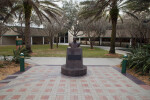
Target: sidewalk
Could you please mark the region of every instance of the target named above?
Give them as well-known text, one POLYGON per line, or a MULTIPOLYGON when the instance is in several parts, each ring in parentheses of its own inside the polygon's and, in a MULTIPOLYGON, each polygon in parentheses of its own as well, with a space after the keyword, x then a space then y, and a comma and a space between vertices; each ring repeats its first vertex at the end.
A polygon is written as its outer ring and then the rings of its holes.
MULTIPOLYGON (((66 58, 64 57, 31 57, 31 59, 26 59, 26 62, 30 64, 41 65, 62 65, 66 63, 66 58)), ((119 65, 120 64, 122 60, 118 58, 83 58, 83 64, 86 65, 119 65)))
POLYGON ((50 66, 34 65, 27 71, 22 74, 17 74, 9 76, 12 77, 16 76, 17 78, 13 79, 11 78, 7 80, 0 81, 0 83, 6 84, 0 87, 0 100, 149 100, 150 96, 150 90, 147 86, 146 89, 143 88, 126 77, 112 67, 110 66, 88 66, 88 71, 86 76, 80 77, 71 77, 65 76, 60 73, 60 66, 50 66), (7 84, 7 81, 11 81, 7 84))

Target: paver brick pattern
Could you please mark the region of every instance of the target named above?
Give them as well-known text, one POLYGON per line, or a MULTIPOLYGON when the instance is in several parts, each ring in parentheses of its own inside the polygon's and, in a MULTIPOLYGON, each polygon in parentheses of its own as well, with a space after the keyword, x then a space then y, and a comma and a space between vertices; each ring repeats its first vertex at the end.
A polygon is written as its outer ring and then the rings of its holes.
POLYGON ((141 87, 111 67, 95 67, 89 66, 88 69, 87 75, 82 77, 70 77, 62 75, 61 76, 60 70, 61 66, 34 66, 29 70, 20 75, 5 86, 1 87, 0 88, 0 100, 150 100, 150 90, 147 90, 141 87))

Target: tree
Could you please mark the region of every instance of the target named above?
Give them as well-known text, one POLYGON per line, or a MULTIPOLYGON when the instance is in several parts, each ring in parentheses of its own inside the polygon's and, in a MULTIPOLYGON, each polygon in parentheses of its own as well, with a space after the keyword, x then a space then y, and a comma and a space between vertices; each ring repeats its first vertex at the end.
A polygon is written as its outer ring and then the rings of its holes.
POLYGON ((96 33, 99 38, 99 45, 101 45, 100 42, 101 41, 103 40, 100 40, 102 35, 104 35, 106 32, 107 27, 108 25, 107 26, 108 22, 107 21, 102 18, 103 19, 97 20, 98 21, 94 22, 95 26, 94 24, 94 29, 96 33))
POLYGON ((44 27, 45 26, 44 30, 46 34, 48 37, 48 39, 50 43, 50 48, 53 49, 53 43, 55 36, 56 38, 57 45, 56 43, 57 49, 58 47, 58 39, 60 35, 60 34, 63 30, 63 23, 61 22, 59 23, 54 20, 51 22, 54 24, 48 23, 50 22, 45 22, 45 23, 44 27), (60 23, 61 23, 61 24, 60 25, 60 23))
POLYGON ((64 19, 66 19, 65 25, 66 29, 68 29, 72 35, 76 37, 77 35, 78 37, 78 34, 81 29, 81 27, 78 14, 79 12, 79 6, 77 2, 74 2, 71 0, 69 2, 65 1, 63 3, 63 7, 62 8, 64 11, 64 19))
POLYGON ((81 22, 83 34, 89 38, 90 46, 91 49, 93 49, 93 46, 95 42, 96 37, 100 37, 103 33, 104 32, 105 32, 105 28, 103 32, 103 29, 98 27, 101 27, 101 21, 94 22, 90 22, 90 19, 87 20, 84 20, 81 22))
POLYGON ((19 19, 22 17, 24 17, 25 25, 25 42, 26 48, 30 53, 32 52, 31 47, 31 42, 30 38, 31 38, 30 30, 30 26, 32 13, 37 15, 39 17, 41 24, 44 19, 44 18, 48 20, 50 22, 51 22, 50 18, 57 20, 56 15, 59 15, 60 17, 60 8, 55 4, 50 1, 44 0, 16 0, 13 4, 13 5, 10 12, 9 13, 5 18, 5 20, 11 16, 12 14, 16 15, 19 19))
POLYGON ((122 11, 126 13, 135 17, 136 19, 136 16, 135 16, 131 13, 123 9, 122 8, 124 8, 126 5, 126 3, 123 3, 123 0, 97 0, 96 2, 94 1, 86 1, 81 3, 82 6, 83 4, 82 12, 81 10, 80 16, 81 16, 86 19, 90 17, 94 19, 92 20, 97 20, 101 18, 106 15, 106 18, 110 18, 109 19, 111 22, 112 26, 111 41, 109 53, 114 54, 115 52, 115 48, 116 32, 116 27, 118 18, 120 18, 122 21, 122 19, 119 14, 120 10, 122 9, 122 11))
POLYGON ((129 10, 135 12, 133 13, 140 12, 145 12, 150 13, 150 0, 127 0, 127 7, 129 10))
POLYGON ((125 26, 124 24, 125 31, 126 29, 129 34, 130 34, 133 41, 133 45, 134 44, 133 46, 135 46, 136 43, 137 45, 137 42, 141 45, 144 43, 145 44, 146 44, 150 41, 148 41, 150 29, 150 22, 146 20, 149 20, 147 19, 148 15, 144 14, 140 14, 142 15, 137 15, 139 20, 131 19, 133 18, 127 19, 130 21, 126 22, 125 26), (135 40, 134 39, 132 38, 135 38, 135 40), (138 41, 136 41, 137 40, 138 38, 138 41))

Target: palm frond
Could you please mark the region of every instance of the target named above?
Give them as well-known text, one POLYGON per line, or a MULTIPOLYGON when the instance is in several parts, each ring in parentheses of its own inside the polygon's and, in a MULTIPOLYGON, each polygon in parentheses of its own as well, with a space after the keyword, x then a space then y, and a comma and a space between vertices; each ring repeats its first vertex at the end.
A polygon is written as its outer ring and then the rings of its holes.
POLYGON ((123 12, 132 17, 138 20, 138 17, 136 16, 132 13, 127 11, 123 11, 123 12))
POLYGON ((118 16, 120 19, 123 24, 123 19, 120 14, 118 16))
POLYGON ((11 9, 11 10, 4 19, 4 22, 6 22, 11 15, 12 17, 13 13, 15 16, 15 13, 17 10, 22 8, 22 6, 20 5, 16 5, 16 6, 11 9))
POLYGON ((31 0, 29 0, 30 3, 37 14, 42 24, 42 22, 43 18, 41 13, 40 10, 39 10, 37 5, 31 0))

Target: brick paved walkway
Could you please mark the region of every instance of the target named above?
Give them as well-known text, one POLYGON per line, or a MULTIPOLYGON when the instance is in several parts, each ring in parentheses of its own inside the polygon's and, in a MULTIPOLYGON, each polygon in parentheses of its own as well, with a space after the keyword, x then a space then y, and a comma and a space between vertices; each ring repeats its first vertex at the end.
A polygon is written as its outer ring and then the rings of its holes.
MULTIPOLYGON (((88 73, 86 76, 82 77, 70 77, 64 76, 60 74, 60 66, 36 66, 32 67, 27 71, 22 74, 11 75, 15 77, 18 76, 17 78, 13 79, 6 85, 4 85, 0 86, 0 100, 31 100, 150 100, 150 89, 145 89, 141 87, 120 73, 112 67, 106 66, 88 66, 88 73)), ((1 82, 6 82, 9 80, 4 80, 0 82, 3 83, 1 82)))

